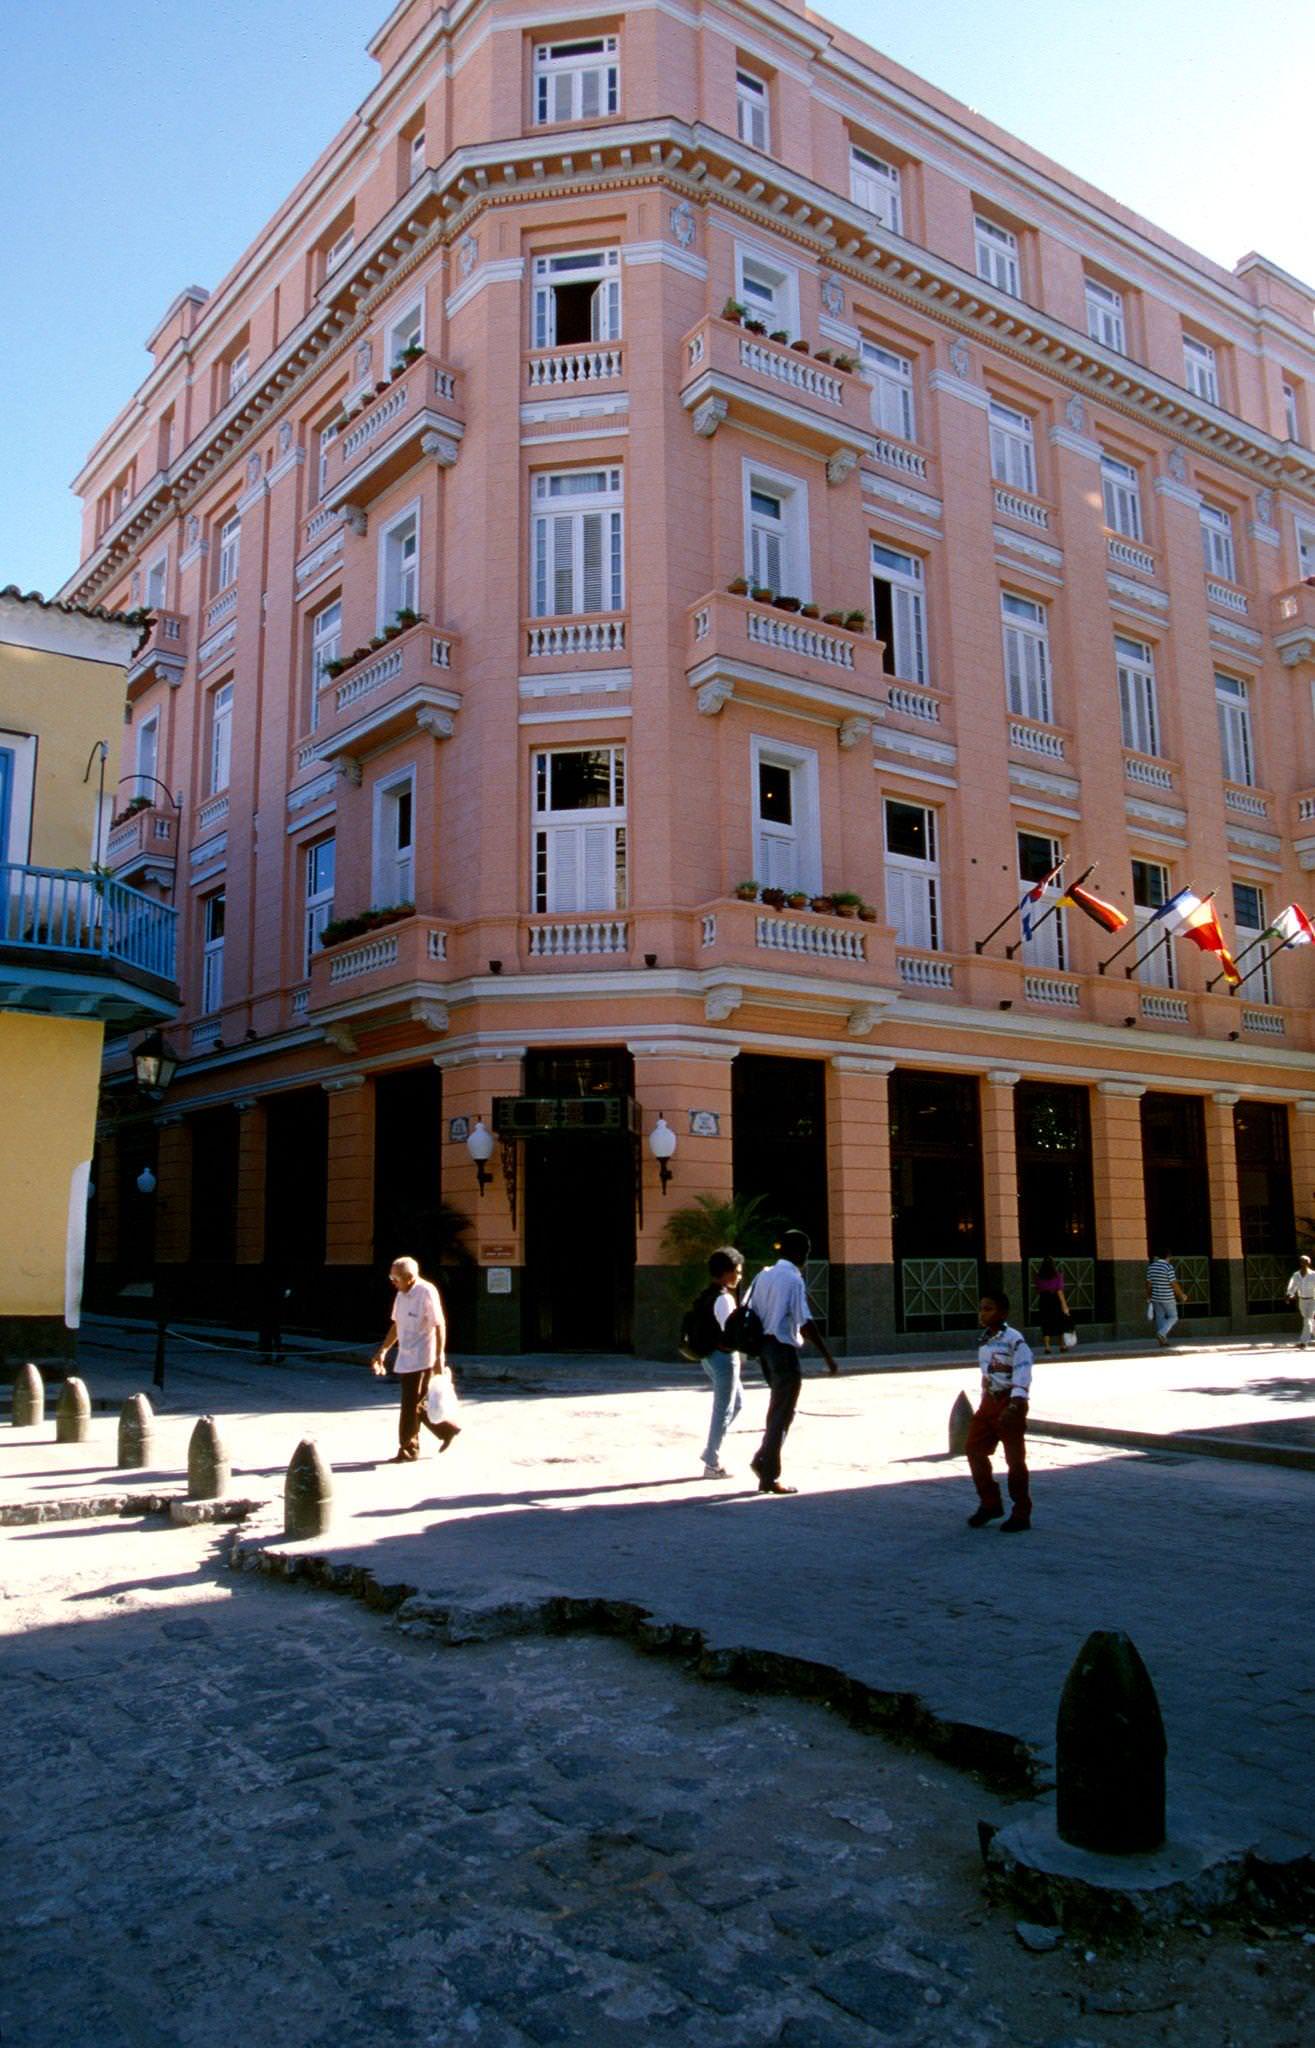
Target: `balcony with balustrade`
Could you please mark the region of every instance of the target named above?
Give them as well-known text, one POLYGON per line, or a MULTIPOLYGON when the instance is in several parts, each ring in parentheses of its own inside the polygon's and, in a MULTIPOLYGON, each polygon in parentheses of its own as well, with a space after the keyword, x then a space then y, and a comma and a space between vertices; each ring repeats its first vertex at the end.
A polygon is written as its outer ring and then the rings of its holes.
POLYGON ((710 1004, 716 1009, 720 989, 723 1012, 737 985, 726 977, 743 974, 760 987, 788 977, 792 983, 802 977, 824 989, 826 984, 842 984, 861 993, 861 1002, 872 1006, 873 1015, 862 1022, 864 1033, 875 1021, 877 1011, 897 1002, 903 978, 897 969, 895 933, 890 925, 857 916, 814 910, 807 903, 779 905, 728 897, 704 904, 692 915, 693 964, 711 980, 710 1004))
POLYGON ((619 390, 624 388, 624 347, 619 341, 547 348, 526 352, 525 359, 525 389, 532 394, 555 395, 568 394, 582 389, 619 390))
POLYGON ((1126 748, 1123 752, 1125 780, 1130 791, 1154 797, 1173 794, 1180 786, 1181 767, 1179 763, 1126 748))
POLYGON ((420 621, 340 667, 320 684, 316 732, 297 742, 294 767, 299 774, 321 760, 358 760, 362 755, 421 730, 440 740, 449 737, 463 698, 457 684, 460 642, 455 636, 420 621))
POLYGON ((1271 601, 1270 631, 1274 647, 1283 666, 1293 668, 1304 666, 1315 667, 1315 579, 1307 579, 1275 593, 1271 601))
POLYGON ((311 957, 309 987, 299 1013, 312 1018, 327 1013, 370 1016, 374 1022, 413 1020, 436 1032, 447 1027, 440 995, 453 976, 451 922, 427 913, 412 913, 402 918, 371 927, 367 915, 353 921, 363 927, 332 944, 319 947, 311 957))
POLYGON ((188 645, 188 620, 184 615, 172 612, 156 611, 146 638, 133 657, 125 676, 128 701, 133 703, 158 681, 176 687, 181 683, 186 668, 188 645))
POLYGON ((997 482, 993 486, 993 504, 996 517, 1033 535, 1052 534, 1055 524, 1055 510, 1049 503, 1038 496, 997 482))
POLYGON ((96 1019, 120 1032, 138 1029, 172 1020, 178 1009, 175 957, 176 913, 172 907, 101 874, 4 863, 0 867, 0 1008, 34 1014, 96 1019))
POLYGON ((331 449, 322 506, 352 514, 363 509, 415 464, 427 457, 445 468, 455 462, 465 425, 459 374, 427 353, 421 354, 355 412, 345 417, 331 449))
POLYGON ((680 343, 681 400, 697 433, 709 437, 726 419, 768 431, 816 453, 850 452, 849 469, 855 456, 875 457, 877 441, 871 425, 869 387, 863 378, 807 351, 754 334, 735 322, 709 316, 689 332, 680 343))
POLYGON ((115 879, 121 882, 142 883, 172 889, 177 859, 179 814, 174 808, 136 802, 112 827, 106 841, 105 862, 115 879))
POLYGON ((892 681, 882 667, 883 645, 864 628, 850 628, 728 591, 710 592, 688 609, 687 679, 702 712, 713 713, 730 700, 776 704, 832 718, 841 728, 842 743, 851 744, 863 736, 854 721, 874 721, 890 701, 892 681))
POLYGON ((546 675, 578 669, 599 670, 625 668, 629 661, 629 620, 625 612, 552 615, 522 620, 521 650, 526 673, 546 675))
POLYGON ((1072 735, 1065 730, 1046 722, 1011 714, 1008 720, 1008 741, 1011 757, 1034 765, 1041 764, 1072 774, 1072 735))

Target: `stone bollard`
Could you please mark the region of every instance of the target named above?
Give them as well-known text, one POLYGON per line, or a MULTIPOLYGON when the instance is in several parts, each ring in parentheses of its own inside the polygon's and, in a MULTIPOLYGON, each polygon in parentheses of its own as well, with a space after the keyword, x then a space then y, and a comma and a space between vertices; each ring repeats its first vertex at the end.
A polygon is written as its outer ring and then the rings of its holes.
POLYGON ((1121 1631, 1096 1631, 1088 1637, 1071 1668, 1062 1693, 1057 1716, 1057 1828, 1061 1839, 1079 1848, 1111 1855, 1154 1851, 1165 1841, 1165 1763, 1167 1744, 1157 1696, 1150 1675, 1130 1638, 1121 1631))
POLYGON ((81 1378, 70 1376, 65 1380, 56 1411, 56 1442, 61 1443, 80 1443, 88 1440, 90 1433, 91 1405, 87 1388, 81 1378))
POLYGON ((27 1363, 17 1373, 13 1382, 11 1419, 13 1427, 25 1427, 42 1424, 44 1420, 45 1392, 43 1378, 34 1363, 27 1363))
POLYGON ((196 1423, 189 1442, 187 1467, 188 1477, 187 1497, 192 1500, 220 1499, 226 1495, 231 1477, 231 1465, 229 1455, 212 1416, 204 1416, 196 1423))
POLYGON ((154 1428, 155 1416, 148 1398, 140 1393, 125 1401, 120 1413, 117 1438, 117 1468, 122 1469, 141 1469, 153 1465, 155 1444, 154 1428))
POLYGON ((313 1439, 302 1439, 288 1465, 285 1483, 285 1536, 293 1540, 302 1540, 322 1535, 330 1525, 333 1493, 332 1470, 313 1439))
POLYGON ((954 1401, 950 1414, 948 1429, 948 1447, 951 1456, 961 1456, 965 1453, 974 1411, 966 1394, 961 1390, 954 1401))

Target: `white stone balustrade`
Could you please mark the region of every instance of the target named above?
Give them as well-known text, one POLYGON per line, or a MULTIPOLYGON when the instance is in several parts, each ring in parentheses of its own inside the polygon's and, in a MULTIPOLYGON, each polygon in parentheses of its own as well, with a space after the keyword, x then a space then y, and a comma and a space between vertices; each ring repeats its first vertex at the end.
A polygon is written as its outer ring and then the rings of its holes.
POLYGON ((398 940, 395 934, 368 939, 333 958, 329 965, 328 980, 335 986, 369 973, 396 965, 398 957, 398 940))
POLYGON ((857 962, 866 960, 866 945, 862 931, 818 918, 807 920, 781 916, 759 915, 755 922, 755 943, 768 950, 857 962))
POLYGON ((1043 726, 1034 725, 1012 718, 1009 723, 1009 741, 1011 746, 1054 760, 1063 760, 1065 756, 1065 743, 1062 735, 1043 726))
POLYGON ((746 632, 750 642, 850 670, 855 667, 854 636, 821 627, 794 614, 749 611, 746 615, 746 632))
POLYGON ((914 989, 947 991, 954 989, 954 971, 952 962, 920 954, 906 955, 901 953, 897 958, 897 970, 902 983, 914 989))
POLYGON ((791 389, 840 407, 844 401, 844 388, 840 378, 811 362, 800 353, 766 343, 742 334, 739 346, 739 360, 742 367, 770 378, 791 389))
POLYGON ((1050 976, 1027 973, 1024 977, 1024 997, 1030 1002, 1068 1008, 1079 1008, 1081 1000, 1080 984, 1050 976))
POLYGON ((526 634, 526 653, 531 658, 614 653, 624 651, 626 638, 626 621, 620 617, 608 619, 562 620, 529 624, 526 634))
POLYGON ((881 436, 876 441, 876 459, 886 466, 920 480, 926 480, 928 472, 927 458, 915 450, 881 436))
POLYGON ((567 350, 533 357, 527 363, 527 384, 532 389, 551 387, 567 387, 621 377, 623 370, 623 353, 618 345, 567 350))
POLYGON ((995 486, 994 491, 994 504, 998 512, 1040 529, 1047 529, 1049 525, 1049 512, 1047 507, 1033 500, 1001 486, 995 486))
POLYGON ((625 954, 629 948, 629 925, 625 919, 582 919, 530 925, 528 932, 528 952, 531 958, 554 958, 625 954))

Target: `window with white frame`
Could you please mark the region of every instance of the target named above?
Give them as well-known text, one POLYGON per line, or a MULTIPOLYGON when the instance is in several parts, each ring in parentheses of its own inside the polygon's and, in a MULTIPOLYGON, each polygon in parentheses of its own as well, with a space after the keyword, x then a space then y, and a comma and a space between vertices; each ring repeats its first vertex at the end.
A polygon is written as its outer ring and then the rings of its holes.
POLYGON ((979 214, 974 220, 974 244, 977 276, 1005 293, 1016 297, 1021 296, 1021 277, 1018 239, 1011 231, 979 214))
POLYGON ((1116 665, 1123 743, 1125 747, 1149 756, 1158 756, 1160 752, 1157 693, 1153 649, 1146 643, 1116 634, 1115 639, 1116 665))
POLYGON ((333 272, 351 254, 354 247, 354 229, 349 226, 339 234, 327 248, 325 255, 325 269, 326 275, 333 272))
POLYGON ((615 612, 624 609, 622 473, 620 467, 537 473, 532 482, 531 559, 532 614, 536 617, 615 612))
POLYGON ((535 126, 597 118, 617 113, 619 106, 619 40, 613 36, 536 45, 533 60, 533 101, 535 126))
POLYGON ((327 673, 328 663, 338 660, 341 650, 342 607, 338 598, 318 609, 311 619, 310 660, 310 731, 317 731, 320 717, 319 703, 321 691, 331 679, 327 673))
POLYGON ((137 778, 133 793, 136 797, 148 799, 153 805, 157 800, 156 781, 159 770, 159 714, 153 713, 138 726, 135 749, 135 769, 137 778))
POLYGON ((399 612, 418 610, 419 542, 419 507, 413 507, 385 527, 379 540, 378 630, 396 621, 399 612))
POLYGON ((896 233, 902 233, 901 186, 900 171, 897 167, 857 145, 852 145, 850 153, 850 189, 853 202, 873 215, 881 225, 896 233))
POLYGON ((1200 521, 1205 572, 1209 575, 1231 583, 1236 582, 1236 559, 1231 516, 1225 508, 1208 501, 1202 501, 1200 508, 1200 521))
MULTIPOLYGON (((1234 881, 1232 885, 1233 917, 1235 932, 1235 952, 1239 953, 1261 937, 1267 928, 1263 887, 1253 883, 1234 881)), ((1254 960, 1247 961, 1247 967, 1259 967, 1247 982, 1248 1000, 1270 1003, 1275 999, 1270 964, 1257 964, 1263 959, 1264 949, 1257 946, 1254 960)))
POLYGON ((1295 520, 1294 525, 1299 577, 1303 580, 1315 577, 1315 525, 1304 524, 1299 520, 1295 520))
POLYGON ((1285 381, 1282 385, 1282 394, 1286 437, 1291 441, 1299 443, 1301 439, 1296 387, 1285 381))
POLYGON ((533 261, 532 346, 537 349, 613 342, 621 338, 620 250, 608 248, 539 256, 533 261))
POLYGON ((821 885, 818 759, 815 750, 790 747, 754 737, 751 749, 755 877, 766 887, 817 892, 821 885))
POLYGON ((209 794, 214 795, 227 790, 230 782, 234 685, 229 681, 212 690, 210 699, 209 794))
POLYGON ((417 298, 387 329, 384 356, 385 363, 390 370, 396 368, 409 348, 423 348, 424 326, 424 309, 423 298, 417 298))
POLYGON ((241 522, 241 515, 235 512, 220 525, 216 573, 216 591, 224 590, 237 580, 239 566, 241 522))
POLYGON ((749 317, 758 320, 771 332, 784 332, 793 338, 798 334, 798 287, 797 272, 738 245, 736 252, 737 299, 746 307, 749 317))
POLYGON ((1099 462, 1105 523, 1112 532, 1140 541, 1143 533, 1139 475, 1135 466, 1103 451, 1099 462))
POLYGON ((798 480, 744 463, 745 572, 752 586, 766 588, 779 595, 794 595, 806 600, 811 596, 806 486, 798 480))
POLYGON ((203 1014, 212 1014, 221 1007, 223 1000, 223 966, 225 919, 225 892, 221 890, 204 898, 201 905, 202 941, 202 980, 201 1007, 203 1014))
POLYGON ((585 749, 551 750, 535 754, 533 766, 533 906, 537 915, 624 911, 628 900, 625 751, 620 745, 585 749))
POLYGON ((1214 678, 1224 778, 1235 784, 1249 786, 1255 781, 1253 740, 1248 688, 1243 680, 1217 671, 1214 678))
POLYGON ((331 447, 339 435, 340 429, 336 420, 320 428, 318 435, 317 480, 317 501, 323 499, 327 487, 331 447))
POLYGON ((1088 276, 1083 283, 1088 337, 1121 355, 1126 352, 1126 341, 1123 298, 1120 292, 1088 276))
POLYGON ((916 440, 916 417, 912 360, 868 340, 860 344, 861 369, 872 385, 872 414, 874 425, 881 431, 909 441, 916 440))
POLYGON ((736 90, 737 133, 740 140, 753 149, 764 152, 770 149, 769 93, 766 81, 742 67, 736 67, 736 90))
POLYGON ((1183 335, 1185 380, 1187 389, 1198 397, 1213 404, 1219 404, 1218 368, 1215 350, 1208 344, 1190 335, 1183 335))
POLYGON ((938 952, 942 945, 936 812, 932 809, 905 801, 887 798, 884 804, 886 922, 894 928, 898 945, 938 952))
POLYGON ((874 635, 883 643, 884 672, 908 681, 927 684, 928 668, 923 562, 916 556, 875 541, 871 545, 874 635))
POLYGON ((227 395, 230 399, 246 384, 250 374, 250 362, 249 349, 243 348, 230 359, 227 368, 227 395))
POLYGON ((414 903, 415 873, 414 830, 414 770, 409 770, 400 775, 383 779, 375 785, 373 798, 372 903, 378 907, 414 903))
POLYGON ((991 469, 995 481, 1010 488, 1035 495, 1037 485, 1033 425, 1028 415, 998 400, 990 400, 988 413, 991 469))
POLYGON ((146 573, 144 595, 145 605, 151 609, 161 609, 167 604, 168 556, 167 551, 151 561, 146 573))
POLYGON ((422 130, 410 138, 408 146, 408 160, 410 181, 414 182, 426 169, 426 133, 422 130))
POLYGON ((1013 715, 1048 724, 1052 716, 1051 678, 1046 607, 1027 597, 1005 591, 1001 597, 1003 645, 1008 707, 1013 715))
MULTIPOLYGON (((1159 863, 1134 858, 1131 863, 1134 921, 1139 933, 1156 920, 1156 915, 1173 894, 1169 870, 1159 863)), ((1138 961, 1137 978, 1144 985, 1166 988, 1175 987, 1173 945, 1166 942, 1165 923, 1159 923, 1157 935, 1161 942, 1143 950, 1140 944, 1133 949, 1133 957, 1138 961)))
POLYGON ((336 848, 334 836, 328 836, 303 848, 304 907, 303 914, 303 974, 309 974, 312 959, 319 946, 323 930, 333 917, 336 848))
MULTIPOLYGON (((1048 915, 1054 900, 1054 884, 1042 899, 1028 906, 1034 935, 1022 939, 1022 956, 1026 965, 1033 968, 1064 969, 1067 961, 1067 937, 1065 913, 1058 908, 1048 915)), ((1064 854, 1061 843, 1047 835, 1021 830, 1017 836, 1018 868, 1020 895, 1052 874, 1064 854)))

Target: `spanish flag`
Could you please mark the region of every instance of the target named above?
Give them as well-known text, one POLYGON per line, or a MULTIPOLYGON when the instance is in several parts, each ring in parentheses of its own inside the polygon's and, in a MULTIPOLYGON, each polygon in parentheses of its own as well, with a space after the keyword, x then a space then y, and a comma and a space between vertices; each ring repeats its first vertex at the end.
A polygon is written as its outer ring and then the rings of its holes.
POLYGON ((1202 900, 1189 895, 1180 899, 1175 915, 1174 935, 1188 939, 1204 952, 1217 955, 1224 978, 1232 986, 1239 985, 1242 977, 1225 942, 1217 911, 1209 898, 1202 900))
POLYGON ((1129 921, 1127 914, 1076 883, 1063 890, 1060 901, 1076 908, 1108 932, 1113 933, 1122 929, 1129 921))

